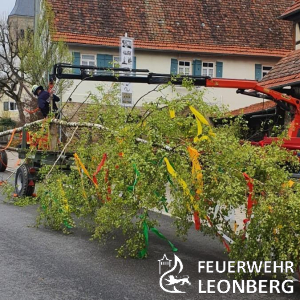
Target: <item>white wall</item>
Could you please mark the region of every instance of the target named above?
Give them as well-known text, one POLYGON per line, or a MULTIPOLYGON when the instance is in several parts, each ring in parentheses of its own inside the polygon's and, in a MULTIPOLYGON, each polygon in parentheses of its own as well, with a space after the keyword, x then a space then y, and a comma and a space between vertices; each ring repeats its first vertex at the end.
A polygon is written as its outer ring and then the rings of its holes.
POLYGON ((8 95, 3 94, 0 99, 0 117, 3 118, 10 118, 17 121, 19 120, 19 114, 17 110, 14 110, 4 111, 4 102, 14 102, 12 103, 16 102, 7 96, 8 95))
MULTIPOLYGON (((191 62, 195 59, 203 60, 201 62, 210 62, 223 61, 223 78, 244 79, 255 80, 255 64, 261 64, 267 66, 273 66, 280 60, 275 58, 269 58, 234 56, 218 56, 183 54, 153 51, 136 51, 135 55, 137 58, 137 68, 148 69, 152 72, 159 73, 170 73, 171 58, 175 58, 179 60, 186 60, 191 62)), ((263 101, 260 99, 236 94, 236 89, 208 88, 204 98, 208 102, 216 102, 220 104, 228 105, 230 109, 235 109, 247 106, 263 101)), ((72 101, 76 102, 80 102, 84 101, 89 91, 96 92, 95 86, 103 83, 96 82, 82 82, 75 92, 72 96, 72 101)), ((83 54, 95 54, 99 53, 119 56, 119 51, 111 49, 90 48, 84 47, 73 47, 70 51, 77 51, 83 54)), ((153 85, 140 84, 133 84, 133 100, 138 99, 156 86, 153 85)), ((157 92, 144 97, 144 101, 154 101, 159 95, 157 92)), ((73 88, 68 93, 63 94, 63 102, 67 100, 73 88)), ((176 86, 176 90, 182 93, 186 93, 185 88, 176 86)), ((173 92, 169 89, 165 94, 171 97, 173 92)), ((108 87, 112 84, 104 82, 104 85, 108 87)), ((78 82, 74 81, 74 87, 78 82)))

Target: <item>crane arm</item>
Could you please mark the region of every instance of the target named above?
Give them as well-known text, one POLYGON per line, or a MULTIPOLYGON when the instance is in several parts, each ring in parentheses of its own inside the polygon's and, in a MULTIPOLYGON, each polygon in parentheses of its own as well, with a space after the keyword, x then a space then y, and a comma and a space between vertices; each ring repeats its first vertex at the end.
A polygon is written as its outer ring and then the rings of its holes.
POLYGON ((294 107, 295 116, 288 133, 290 138, 300 137, 300 100, 291 96, 264 87, 254 80, 233 79, 215 78, 211 78, 207 76, 186 76, 156 73, 152 73, 145 69, 114 68, 96 67, 91 66, 75 65, 61 63, 55 65, 53 69, 53 77, 60 79, 77 79, 87 81, 129 82, 134 83, 159 84, 165 84, 170 82, 175 85, 182 85, 185 80, 191 80, 195 86, 200 86, 216 88, 234 88, 239 93, 256 97, 265 98, 278 102, 288 104, 294 107))

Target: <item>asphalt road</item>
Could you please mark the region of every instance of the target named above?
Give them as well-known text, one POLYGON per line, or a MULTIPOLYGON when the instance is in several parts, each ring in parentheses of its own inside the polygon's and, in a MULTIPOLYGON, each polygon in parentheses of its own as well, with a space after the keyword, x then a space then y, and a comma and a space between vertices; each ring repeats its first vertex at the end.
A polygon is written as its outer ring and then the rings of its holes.
POLYGON ((162 291, 159 285, 159 274, 158 261, 165 253, 169 259, 175 259, 167 243, 150 233, 149 258, 141 260, 116 258, 116 249, 121 241, 117 240, 109 241, 106 245, 102 245, 95 241, 91 241, 89 235, 77 228, 72 235, 66 235, 43 228, 35 228, 36 207, 28 207, 22 208, 0 202, 0 300, 29 300, 40 299, 77 300, 81 299, 114 300, 124 299, 128 300, 173 299, 270 299, 300 299, 300 283, 294 283, 294 294, 258 294, 230 293, 199 294, 199 279, 204 283, 202 289, 206 290, 206 280, 227 280, 227 274, 216 274, 198 273, 198 261, 223 261, 228 259, 221 244, 217 241, 191 230, 188 240, 184 242, 176 237, 171 220, 165 216, 161 216, 161 230, 178 248, 177 256, 181 259, 183 266, 182 274, 188 274, 192 286, 176 286, 186 294, 172 294, 162 291))

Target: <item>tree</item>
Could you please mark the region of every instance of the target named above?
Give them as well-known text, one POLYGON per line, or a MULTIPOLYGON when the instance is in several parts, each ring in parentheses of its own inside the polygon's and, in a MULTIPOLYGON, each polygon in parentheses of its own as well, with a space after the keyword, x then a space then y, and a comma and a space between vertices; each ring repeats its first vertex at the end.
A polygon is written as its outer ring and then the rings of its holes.
MULTIPOLYGON (((35 84, 44 86, 48 86, 49 80, 49 74, 51 74, 53 66, 59 62, 64 62, 68 63, 72 61, 72 56, 65 42, 61 38, 57 38, 54 21, 55 17, 51 7, 46 0, 43 0, 41 6, 41 12, 37 19, 37 25, 34 34, 29 30, 25 35, 25 39, 20 44, 19 50, 21 63, 20 68, 27 76, 27 81, 31 84, 35 84)), ((73 82, 67 81, 60 81, 59 85, 57 88, 56 93, 61 93, 71 86, 73 82)))
MULTIPOLYGON (((13 21, 8 24, 4 19, 0 23, 0 94, 4 94, 15 101, 18 109, 20 121, 23 125, 26 121, 26 117, 24 111, 25 107, 31 109, 37 107, 36 101, 31 92, 31 85, 36 84, 48 87, 49 75, 54 64, 61 61, 70 62, 71 55, 66 44, 61 40, 54 42, 52 38, 55 34, 55 30, 53 14, 50 7, 45 0, 43 0, 41 14, 38 19, 35 33, 31 28, 21 30, 13 21)), ((57 93, 61 92, 72 83, 66 84, 62 81, 57 89, 57 93)))
POLYGON ((21 99, 25 91, 30 97, 30 94, 28 90, 25 86, 26 82, 25 78, 25 74, 20 70, 19 41, 19 34, 11 34, 12 31, 9 25, 3 19, 0 22, 0 87, 0 92, 3 96, 3 93, 16 102, 17 107, 21 123, 25 123, 24 104, 21 99))
MULTIPOLYGON (((163 227, 158 230, 159 223, 156 216, 152 211, 168 211, 174 218, 178 234, 184 237, 192 225, 198 230, 219 238, 229 252, 230 259, 236 261, 292 261, 296 267, 300 262, 298 251, 300 244, 299 234, 300 222, 300 183, 290 181, 291 166, 299 169, 298 158, 281 146, 281 140, 264 147, 254 147, 248 142, 240 143, 239 133, 241 125, 239 121, 225 124, 222 128, 212 128, 204 116, 223 115, 218 107, 207 105, 203 100, 201 91, 191 90, 187 96, 179 96, 169 101, 161 97, 154 103, 145 103, 142 111, 136 108, 126 109, 120 105, 117 90, 113 93, 93 97, 94 103, 87 107, 82 121, 103 125, 90 129, 74 129, 67 151, 75 151, 75 166, 69 174, 52 167, 44 166, 40 173, 46 175, 37 192, 40 206, 38 219, 56 230, 68 231, 75 226, 75 215, 90 229, 93 237, 102 240, 113 236, 120 229, 126 238, 124 245, 120 248, 120 254, 143 257, 147 254, 148 235, 153 233, 166 240, 163 227), (244 215, 242 222, 237 225, 231 217, 232 211, 241 209, 244 215), (170 191, 173 200, 167 202, 166 185, 170 191)), ((175 246, 169 242, 175 252, 175 246)))

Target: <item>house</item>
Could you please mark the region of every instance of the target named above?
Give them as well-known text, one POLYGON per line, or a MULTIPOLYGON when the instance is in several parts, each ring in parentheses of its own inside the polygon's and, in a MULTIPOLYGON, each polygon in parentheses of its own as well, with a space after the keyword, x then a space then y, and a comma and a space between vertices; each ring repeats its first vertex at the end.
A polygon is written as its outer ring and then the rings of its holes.
MULTIPOLYGON (((294 0, 289 7, 285 9, 278 19, 283 21, 283 26, 286 26, 286 21, 290 21, 292 25, 291 37, 293 38, 293 50, 286 54, 259 82, 260 85, 294 97, 300 99, 300 0, 294 0)), ((261 140, 267 132, 268 136, 272 131, 273 125, 288 127, 293 119, 293 108, 286 104, 282 104, 271 101, 263 101, 265 102, 249 105, 242 108, 231 111, 232 116, 243 115, 244 120, 247 120, 251 135, 251 140, 261 140)))
POLYGON ((293 96, 300 99, 300 0, 296 0, 280 17, 281 20, 285 20, 289 21, 293 24, 294 50, 290 52, 278 62, 268 74, 261 80, 261 84, 265 86, 285 93, 293 96))
MULTIPOLYGON (((294 46, 292 31, 293 26, 290 22, 279 20, 278 17, 293 4, 293 0, 238 0, 234 1, 224 0, 179 0, 175 1, 167 0, 148 1, 144 0, 122 0, 118 1, 104 0, 48 0, 52 7, 55 15, 56 32, 54 39, 63 38, 68 44, 76 64, 110 67, 119 59, 120 37, 126 34, 134 39, 134 67, 141 69, 148 69, 152 72, 194 75, 205 75, 217 77, 260 80, 278 61, 292 50, 294 46)), ((217 103, 228 105, 232 109, 243 107, 259 101, 236 93, 233 89, 211 89, 205 93, 205 100, 212 103, 215 98, 217 103)), ((89 91, 96 91, 94 86, 100 83, 84 82, 78 86, 72 97, 72 102, 84 102, 89 91)), ((133 103, 154 87, 141 84, 133 84, 133 103)), ((151 93, 142 100, 150 101, 155 99, 160 93, 151 93)), ((64 101, 68 99, 72 91, 61 96, 64 101)), ((177 92, 185 93, 185 87, 176 87, 177 92)), ((171 97, 173 92, 169 89, 164 95, 171 97)))
MULTIPOLYGON (((294 50, 290 52, 279 61, 265 77, 263 77, 260 83, 263 86, 283 93, 294 97, 300 99, 300 0, 296 0, 281 14, 280 19, 284 22, 289 21, 292 25, 293 30, 292 34, 294 47, 294 50)), ((276 115, 281 114, 282 118, 281 125, 288 125, 293 118, 293 110, 287 104, 286 107, 282 107, 278 104, 275 109, 276 109, 276 115)))

